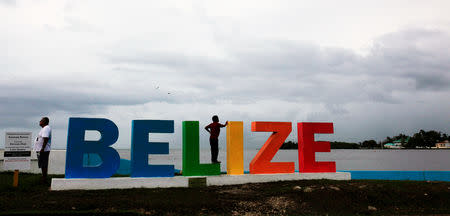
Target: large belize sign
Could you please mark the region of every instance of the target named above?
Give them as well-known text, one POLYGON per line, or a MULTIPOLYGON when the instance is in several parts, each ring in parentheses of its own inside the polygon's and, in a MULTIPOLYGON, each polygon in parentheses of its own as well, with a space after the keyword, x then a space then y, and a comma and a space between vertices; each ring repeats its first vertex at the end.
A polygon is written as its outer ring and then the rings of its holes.
MULTIPOLYGON (((118 170, 120 163, 120 157, 117 151, 111 147, 117 140, 119 133, 118 128, 111 120, 96 118, 69 118, 65 178, 109 178, 118 170), (97 154, 103 162, 97 166, 83 166, 83 158, 85 154, 97 154), (85 133, 88 129, 100 132, 101 138, 97 141, 85 141, 85 133)), ((159 142, 149 142, 149 137, 155 133, 174 133, 174 120, 132 120, 131 147, 131 177, 174 177, 174 165, 152 165, 148 163, 148 154, 169 154, 169 143, 159 142)), ((250 163, 249 170, 251 174, 295 173, 295 162, 270 162, 292 130, 292 122, 251 122, 251 132, 273 132, 250 163)), ((333 133, 333 123, 323 123, 301 122, 297 124, 299 146, 298 151, 299 173, 318 172, 336 172, 335 162, 315 162, 315 152, 330 152, 329 142, 320 141, 314 141, 314 133, 333 133)), ((182 176, 191 176, 221 175, 220 164, 201 164, 199 160, 199 121, 182 121, 182 176)), ((244 175, 243 144, 243 121, 230 121, 227 127, 227 175, 244 175)))

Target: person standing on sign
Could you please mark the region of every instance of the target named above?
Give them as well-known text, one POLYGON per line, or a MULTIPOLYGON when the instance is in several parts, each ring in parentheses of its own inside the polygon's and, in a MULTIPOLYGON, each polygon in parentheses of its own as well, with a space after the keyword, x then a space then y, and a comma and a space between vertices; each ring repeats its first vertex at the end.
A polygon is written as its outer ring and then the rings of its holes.
POLYGON ((219 152, 218 145, 218 139, 220 132, 220 128, 223 127, 227 126, 228 122, 228 121, 224 124, 219 123, 219 119, 217 115, 212 116, 212 120, 213 122, 205 127, 205 131, 206 129, 210 134, 210 140, 209 138, 211 149, 211 159, 212 163, 219 163, 221 162, 217 160, 218 156, 218 150, 219 152))
POLYGON ((38 165, 40 169, 41 167, 42 173, 42 183, 46 184, 47 182, 48 166, 49 156, 51 148, 51 128, 49 125, 49 119, 48 117, 44 117, 40 120, 39 124, 42 128, 39 133, 37 138, 36 139, 34 149, 36 151, 38 160, 38 165))

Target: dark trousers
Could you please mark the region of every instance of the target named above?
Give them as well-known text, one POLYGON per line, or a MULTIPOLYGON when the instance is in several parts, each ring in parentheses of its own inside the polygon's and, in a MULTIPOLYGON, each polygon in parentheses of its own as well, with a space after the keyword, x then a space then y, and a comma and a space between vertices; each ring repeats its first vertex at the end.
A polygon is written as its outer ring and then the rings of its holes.
POLYGON ((37 153, 38 165, 39 168, 47 169, 48 168, 48 164, 50 151, 38 152, 40 151, 36 152, 37 153))
POLYGON ((210 138, 211 154, 211 161, 213 162, 217 162, 218 154, 219 151, 218 146, 218 138, 210 138))

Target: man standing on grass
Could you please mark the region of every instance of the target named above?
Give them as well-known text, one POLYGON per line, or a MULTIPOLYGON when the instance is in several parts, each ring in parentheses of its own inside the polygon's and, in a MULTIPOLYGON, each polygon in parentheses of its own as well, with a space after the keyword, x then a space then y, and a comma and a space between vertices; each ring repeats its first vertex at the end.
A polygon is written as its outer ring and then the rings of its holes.
POLYGON ((49 125, 49 119, 48 117, 44 117, 40 120, 39 124, 42 128, 39 133, 37 138, 36 139, 34 149, 36 151, 38 160, 38 165, 40 169, 41 167, 42 173, 42 183, 46 184, 47 182, 48 166, 49 156, 51 148, 51 128, 49 125))
POLYGON ((220 124, 219 121, 219 119, 217 115, 214 115, 212 118, 213 123, 210 124, 205 127, 205 131, 206 129, 210 134, 211 157, 212 164, 213 163, 219 163, 221 162, 217 160, 218 156, 218 139, 220 132, 220 128, 223 127, 227 126, 228 122, 228 121, 224 124, 220 124))

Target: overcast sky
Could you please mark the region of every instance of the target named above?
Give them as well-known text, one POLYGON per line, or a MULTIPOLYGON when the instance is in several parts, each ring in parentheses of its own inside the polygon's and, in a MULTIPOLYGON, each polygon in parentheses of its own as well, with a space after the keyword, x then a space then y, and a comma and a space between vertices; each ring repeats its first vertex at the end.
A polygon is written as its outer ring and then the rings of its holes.
MULTIPOLYGON (((175 134, 168 136, 155 136, 155 141, 169 140, 171 148, 181 148, 181 122, 185 120, 199 120, 201 128, 201 147, 209 147, 207 133, 202 128, 209 123, 212 115, 217 114, 222 121, 244 121, 245 148, 260 148, 270 133, 250 132, 251 121, 293 121, 293 130, 289 140, 297 140, 297 122, 333 122, 335 134, 317 137, 326 140, 359 142, 368 139, 379 140, 402 133, 411 135, 421 129, 450 133, 450 1, 396 0, 363 1, 359 0, 273 1, 88 1, 0 0, 0 134, 3 141, 5 131, 31 131, 35 136, 39 130, 38 122, 42 116, 49 116, 53 130, 53 148, 66 148, 68 117, 90 117, 107 118, 118 124, 120 136, 115 148, 130 148, 131 121, 135 119, 162 119, 175 120, 175 134)), ((225 148, 225 130, 222 130, 220 145, 225 148)))

